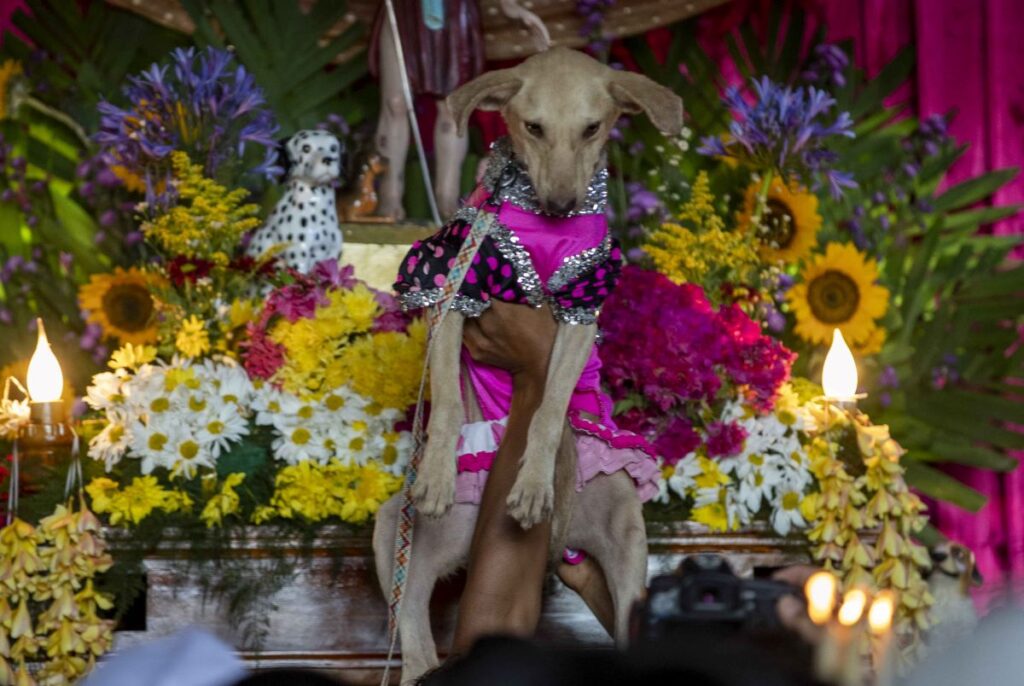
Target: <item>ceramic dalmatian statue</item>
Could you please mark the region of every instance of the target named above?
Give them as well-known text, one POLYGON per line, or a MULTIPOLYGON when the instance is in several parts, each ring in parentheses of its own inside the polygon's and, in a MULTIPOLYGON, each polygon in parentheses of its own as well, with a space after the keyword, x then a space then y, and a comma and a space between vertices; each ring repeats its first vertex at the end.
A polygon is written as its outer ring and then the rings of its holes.
POLYGON ((286 146, 290 164, 286 191, 262 227, 255 232, 248 248, 248 254, 257 258, 276 245, 284 246, 277 256, 279 263, 303 273, 309 273, 315 264, 324 260, 340 258, 342 250, 342 235, 339 227, 336 208, 334 182, 340 174, 341 145, 336 137, 324 131, 304 130, 291 137, 286 146))

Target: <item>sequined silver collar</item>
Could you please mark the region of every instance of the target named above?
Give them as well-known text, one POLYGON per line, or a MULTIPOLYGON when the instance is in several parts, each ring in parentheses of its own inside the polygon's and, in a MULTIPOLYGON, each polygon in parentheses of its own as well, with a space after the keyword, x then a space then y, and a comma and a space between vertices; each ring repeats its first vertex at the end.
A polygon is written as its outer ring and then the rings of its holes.
POLYGON ((492 144, 489 161, 482 182, 496 203, 509 202, 521 208, 532 212, 551 216, 568 217, 604 213, 607 202, 607 189, 608 171, 603 168, 597 172, 589 184, 585 200, 582 205, 566 215, 552 215, 542 209, 534 188, 526 170, 514 154, 511 143, 506 136, 497 140, 492 144))

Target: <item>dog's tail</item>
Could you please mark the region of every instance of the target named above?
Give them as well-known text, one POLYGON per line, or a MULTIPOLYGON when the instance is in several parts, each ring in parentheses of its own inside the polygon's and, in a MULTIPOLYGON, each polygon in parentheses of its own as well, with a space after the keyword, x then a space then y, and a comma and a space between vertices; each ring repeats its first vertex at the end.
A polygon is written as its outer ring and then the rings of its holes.
POLYGON ((554 486, 554 510, 552 516, 551 548, 549 558, 555 566, 561 558, 567 538, 576 498, 577 454, 575 434, 570 424, 566 419, 556 458, 554 486))

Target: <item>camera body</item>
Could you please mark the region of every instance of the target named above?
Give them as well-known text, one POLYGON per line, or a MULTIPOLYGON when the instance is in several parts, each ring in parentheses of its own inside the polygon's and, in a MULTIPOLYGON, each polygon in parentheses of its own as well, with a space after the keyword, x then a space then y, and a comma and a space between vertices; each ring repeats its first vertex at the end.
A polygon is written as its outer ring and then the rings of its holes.
POLYGON ((646 600, 635 605, 631 619, 631 638, 633 642, 655 640, 682 633, 705 632, 723 633, 772 631, 781 627, 775 609, 778 599, 786 595, 801 598, 799 590, 787 583, 758 579, 743 579, 737 576, 724 558, 713 554, 699 554, 685 558, 676 574, 658 576, 652 579, 646 600))

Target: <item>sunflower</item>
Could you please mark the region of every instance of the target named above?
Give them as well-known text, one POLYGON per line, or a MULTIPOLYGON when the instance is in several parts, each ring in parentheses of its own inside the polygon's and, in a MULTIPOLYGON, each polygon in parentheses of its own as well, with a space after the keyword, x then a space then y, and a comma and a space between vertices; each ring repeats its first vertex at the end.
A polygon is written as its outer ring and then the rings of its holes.
POLYGON ((162 278, 133 267, 127 270, 117 267, 113 273, 91 275, 89 282, 79 289, 79 304, 87 313, 87 321, 99 324, 107 337, 117 337, 122 344, 129 343, 136 345, 156 342, 157 338, 155 315, 156 304, 152 292, 153 288, 162 285, 162 278))
POLYGON ((738 225, 741 231, 752 232, 758 237, 760 255, 764 261, 776 261, 795 262, 809 254, 817 243, 817 233, 821 226, 822 219, 818 212, 818 200, 815 195, 807 192, 795 183, 785 184, 781 178, 775 177, 770 185, 759 227, 751 227, 761 186, 760 182, 753 183, 747 188, 743 210, 737 216, 738 225))
POLYGON ((796 334, 813 343, 826 344, 831 340, 833 328, 839 328, 851 345, 866 350, 881 346, 884 339, 884 330, 880 330, 875 321, 886 313, 890 291, 876 283, 878 271, 876 262, 858 251, 852 244, 829 243, 825 255, 817 255, 806 263, 801 273, 801 281, 790 289, 787 298, 796 318, 796 334))

